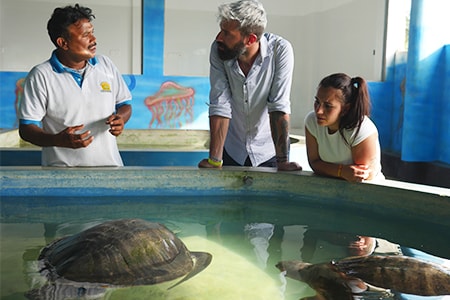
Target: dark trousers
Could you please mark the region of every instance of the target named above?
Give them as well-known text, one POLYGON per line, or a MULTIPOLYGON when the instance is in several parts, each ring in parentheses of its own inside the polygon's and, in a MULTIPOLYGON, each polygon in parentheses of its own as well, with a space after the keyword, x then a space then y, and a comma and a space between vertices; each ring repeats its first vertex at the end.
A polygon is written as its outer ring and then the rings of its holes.
MULTIPOLYGON (((223 166, 242 166, 236 162, 233 158, 231 158, 224 148, 223 151, 223 166)), ((259 167, 277 167, 276 158, 275 156, 264 162, 257 166, 259 167)), ((244 163, 244 166, 252 166, 251 162, 248 156, 247 157, 244 163)))

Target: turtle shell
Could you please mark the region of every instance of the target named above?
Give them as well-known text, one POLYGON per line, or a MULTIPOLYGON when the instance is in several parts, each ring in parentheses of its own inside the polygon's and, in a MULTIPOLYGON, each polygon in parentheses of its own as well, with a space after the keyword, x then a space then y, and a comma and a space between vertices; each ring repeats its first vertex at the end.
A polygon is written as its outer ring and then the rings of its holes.
POLYGON ((363 291, 373 292, 380 300, 384 297, 391 297, 390 289, 400 293, 424 296, 440 296, 450 294, 450 270, 446 266, 412 257, 397 255, 392 256, 371 255, 363 256, 349 257, 327 263, 311 264, 298 261, 280 261, 276 266, 289 277, 305 282, 325 299, 354 299, 352 290, 355 286, 363 291), (369 288, 366 283, 373 285, 369 288))
POLYGON ((101 283, 120 286, 143 285, 149 285, 172 280, 188 274, 184 280, 193 276, 208 266, 212 257, 209 253, 201 252, 190 252, 179 238, 162 224, 150 222, 138 219, 122 219, 106 222, 90 228, 77 234, 56 240, 42 250, 39 259, 43 262, 49 276, 53 280, 62 277, 69 280, 79 282, 101 283))

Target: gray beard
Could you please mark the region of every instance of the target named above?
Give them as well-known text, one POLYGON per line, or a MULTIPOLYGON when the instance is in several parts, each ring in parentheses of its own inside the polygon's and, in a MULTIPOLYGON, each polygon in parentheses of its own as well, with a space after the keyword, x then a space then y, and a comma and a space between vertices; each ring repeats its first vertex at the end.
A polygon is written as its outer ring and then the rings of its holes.
POLYGON ((223 43, 218 44, 225 48, 222 50, 221 51, 218 47, 218 52, 219 58, 225 61, 226 60, 237 59, 240 55, 245 54, 246 50, 245 46, 241 43, 237 44, 235 47, 231 48, 231 49, 225 46, 223 43))

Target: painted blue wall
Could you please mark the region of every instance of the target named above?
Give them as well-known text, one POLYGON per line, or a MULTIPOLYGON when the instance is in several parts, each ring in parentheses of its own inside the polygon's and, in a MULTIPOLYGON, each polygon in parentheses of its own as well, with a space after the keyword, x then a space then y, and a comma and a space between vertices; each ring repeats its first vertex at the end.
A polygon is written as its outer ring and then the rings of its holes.
POLYGON ((449 63, 450 55, 450 39, 449 24, 445 24, 436 14, 444 7, 448 6, 445 0, 412 0, 410 24, 408 53, 398 53, 393 66, 388 66, 387 73, 387 78, 385 82, 371 82, 370 85, 373 109, 372 117, 378 127, 383 151, 388 151, 399 155, 403 161, 414 162, 432 162, 436 161, 450 164, 450 120, 448 116, 450 112, 450 67, 449 63), (436 22, 437 17, 440 21, 436 22))

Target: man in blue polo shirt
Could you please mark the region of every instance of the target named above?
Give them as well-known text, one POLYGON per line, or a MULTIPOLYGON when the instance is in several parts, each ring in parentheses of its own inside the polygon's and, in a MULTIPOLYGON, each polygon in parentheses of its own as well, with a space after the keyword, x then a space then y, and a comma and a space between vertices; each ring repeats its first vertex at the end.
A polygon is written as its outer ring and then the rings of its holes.
POLYGON ((29 73, 24 84, 24 97, 19 109, 19 134, 24 140, 42 147, 42 166, 123 166, 115 138, 122 133, 125 124, 131 116, 131 94, 120 73, 109 58, 96 54, 96 39, 93 33, 94 29, 91 21, 94 17, 90 8, 77 5, 55 9, 47 25, 47 29, 51 40, 56 47, 50 59, 34 67, 29 73))

